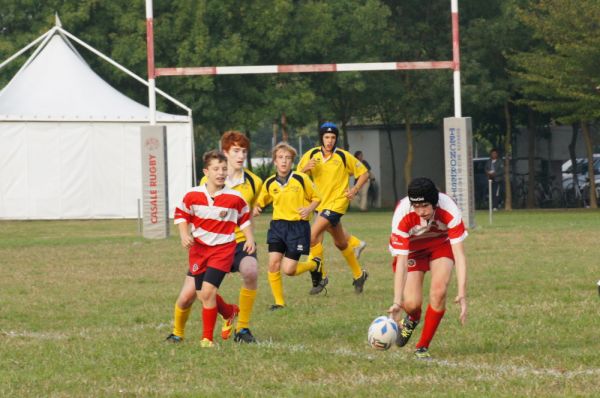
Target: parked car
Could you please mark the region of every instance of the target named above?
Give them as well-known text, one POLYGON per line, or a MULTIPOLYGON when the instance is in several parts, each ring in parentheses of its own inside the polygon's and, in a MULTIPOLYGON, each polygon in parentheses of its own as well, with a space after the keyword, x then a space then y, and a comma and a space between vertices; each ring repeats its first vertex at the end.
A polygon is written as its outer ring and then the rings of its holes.
MULTIPOLYGON (((570 159, 564 162, 561 167, 562 175, 562 186, 567 206, 579 206, 582 202, 584 206, 588 205, 590 184, 588 170, 588 158, 577 158, 576 160, 577 184, 578 185, 574 186, 573 179, 573 167, 572 162, 570 159)), ((596 195, 599 200, 600 198, 600 154, 593 154, 594 160, 593 164, 596 187, 596 195)))

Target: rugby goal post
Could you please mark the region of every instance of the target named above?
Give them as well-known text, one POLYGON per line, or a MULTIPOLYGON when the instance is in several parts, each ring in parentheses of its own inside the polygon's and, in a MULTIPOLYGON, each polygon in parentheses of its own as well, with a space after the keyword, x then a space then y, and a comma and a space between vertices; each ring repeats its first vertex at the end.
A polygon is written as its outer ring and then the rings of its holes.
POLYGON ((447 193, 455 200, 462 211, 465 224, 470 227, 474 227, 474 204, 471 118, 462 116, 460 73, 459 20, 458 0, 450 0, 452 28, 452 61, 382 62, 360 63, 310 64, 241 66, 215 66, 155 68, 154 55, 153 10, 152 0, 146 0, 146 10, 148 81, 148 90, 150 114, 150 124, 154 125, 156 121, 155 79, 160 76, 224 75, 260 74, 341 72, 358 71, 415 70, 452 69, 453 73, 454 117, 444 118, 445 183, 447 193))

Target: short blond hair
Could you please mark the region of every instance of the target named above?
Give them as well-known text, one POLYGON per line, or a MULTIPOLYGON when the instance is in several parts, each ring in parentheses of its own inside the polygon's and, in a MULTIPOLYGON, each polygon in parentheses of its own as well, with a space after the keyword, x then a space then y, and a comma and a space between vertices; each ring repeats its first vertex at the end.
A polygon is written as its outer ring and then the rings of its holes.
POLYGON ((272 150, 272 160, 275 161, 277 152, 281 150, 287 151, 288 152, 292 154, 292 161, 294 161, 297 155, 297 151, 290 145, 285 142, 281 142, 276 145, 272 150))

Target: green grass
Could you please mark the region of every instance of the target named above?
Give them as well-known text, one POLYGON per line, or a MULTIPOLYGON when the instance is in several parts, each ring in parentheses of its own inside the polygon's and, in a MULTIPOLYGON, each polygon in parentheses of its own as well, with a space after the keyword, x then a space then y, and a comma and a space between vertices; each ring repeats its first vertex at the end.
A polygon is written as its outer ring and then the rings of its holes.
MULTIPOLYGON (((466 244, 469 267, 469 320, 465 328, 458 324, 458 308, 451 303, 430 349, 435 360, 426 364, 412 359, 412 342, 407 347, 378 353, 366 345, 366 333, 371 320, 384 313, 392 300, 392 276, 387 245, 391 212, 346 215, 343 224, 370 244, 362 257, 370 273, 363 296, 354 295, 349 270, 327 237, 326 256, 330 271, 329 295, 309 297, 310 276, 283 279, 288 308, 275 314, 267 311, 272 299, 266 278, 266 215, 257 220, 260 269, 259 291, 251 327, 260 345, 237 345, 227 340, 215 350, 200 350, 200 304, 196 303, 188 324, 187 340, 181 345, 166 344, 163 340, 170 333, 173 305, 186 271, 186 253, 175 234, 169 240, 153 241, 139 239, 135 220, 0 222, 0 396, 14 397, 61 396, 337 396, 511 396, 598 396, 600 373, 600 300, 595 282, 600 278, 600 211, 533 212, 494 213, 494 225, 488 225, 486 213, 477 213, 478 227, 471 231, 466 244)), ((236 300, 240 284, 238 274, 226 278, 221 291, 228 300, 236 300)), ((454 297, 457 285, 453 279, 448 296, 454 297)))

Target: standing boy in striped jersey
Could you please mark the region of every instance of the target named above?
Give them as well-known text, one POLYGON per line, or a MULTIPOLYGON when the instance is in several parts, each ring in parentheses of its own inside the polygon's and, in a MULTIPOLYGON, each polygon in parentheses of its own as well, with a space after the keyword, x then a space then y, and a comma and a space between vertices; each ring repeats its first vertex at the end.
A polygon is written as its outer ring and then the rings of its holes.
MULTIPOLYGON (((258 265, 255 252, 250 254, 244 250, 246 238, 237 226, 234 234, 237 242, 231 273, 239 272, 243 281, 239 296, 239 308, 234 341, 239 342, 252 343, 257 342, 249 328, 249 324, 257 291, 257 285, 258 265)), ((226 186, 239 192, 251 208, 254 204, 260 192, 262 185, 262 180, 244 167, 250 143, 247 137, 238 131, 226 131, 221 138, 221 148, 227 159, 227 177, 225 181, 226 186)), ((196 293, 194 279, 189 275, 185 280, 174 308, 174 330, 171 339, 183 337, 185 333, 185 326, 192 306, 196 298, 196 293)), ((233 330, 234 317, 225 318, 221 331, 221 337, 225 340, 229 338, 233 330)), ((200 182, 200 186, 208 182, 205 175, 200 182)))
POLYGON ((274 296, 275 304, 271 306, 272 311, 285 308, 281 271, 290 276, 296 276, 308 271, 317 271, 318 264, 313 262, 298 264, 301 254, 308 254, 310 246, 310 229, 309 218, 320 202, 320 198, 315 189, 313 183, 308 176, 302 173, 292 171, 292 167, 297 154, 294 148, 284 142, 274 146, 272 153, 273 162, 276 168, 276 174, 266 179, 254 209, 254 215, 258 216, 264 207, 273 202, 273 216, 267 236, 269 259, 268 279, 274 296))
MULTIPOLYGON (((247 238, 243 249, 250 254, 256 250, 250 222, 250 208, 239 192, 224 186, 227 175, 227 158, 219 151, 210 151, 203 156, 204 172, 207 179, 206 183, 194 188, 185 195, 182 202, 175 210, 175 224, 178 225, 182 246, 189 249, 189 269, 188 276, 193 278, 197 295, 202 302, 203 333, 201 343, 201 347, 213 347, 213 337, 217 314, 221 314, 224 318, 232 320, 239 311, 238 306, 226 303, 218 293, 218 289, 225 275, 230 272, 236 248, 235 233, 237 225, 247 238)), ((184 334, 178 335, 176 323, 174 333, 166 339, 172 342, 181 342, 184 334)))

